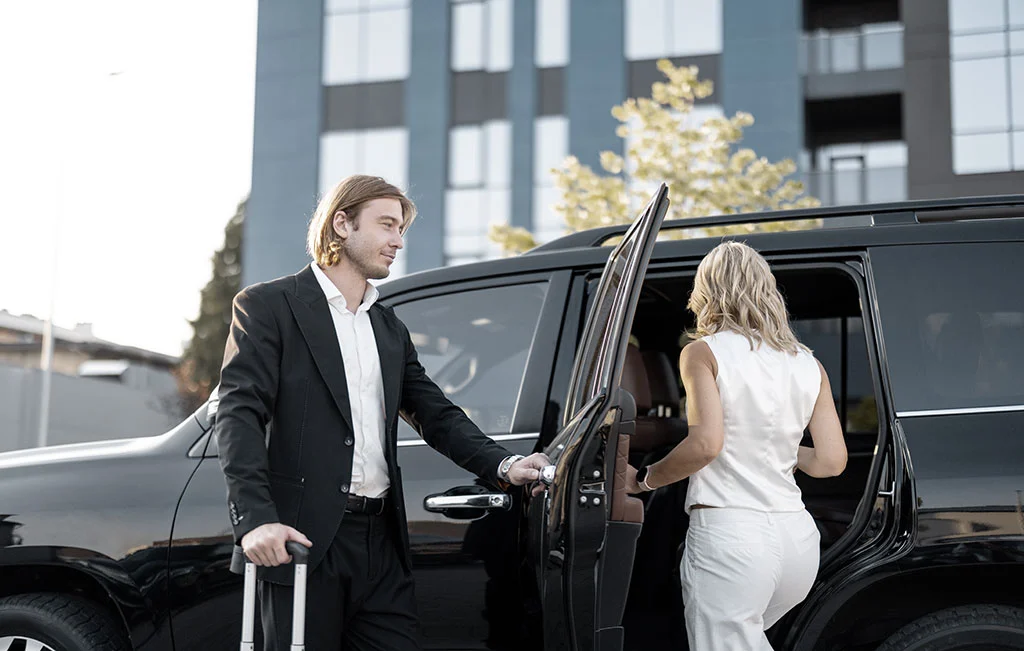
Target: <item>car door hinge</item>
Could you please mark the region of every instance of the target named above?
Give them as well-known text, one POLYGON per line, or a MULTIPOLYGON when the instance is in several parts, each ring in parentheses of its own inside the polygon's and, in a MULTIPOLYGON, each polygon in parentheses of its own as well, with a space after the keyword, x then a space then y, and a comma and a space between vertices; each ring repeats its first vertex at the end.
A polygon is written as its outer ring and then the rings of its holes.
POLYGON ((605 484, 602 480, 601 482, 590 482, 581 484, 579 490, 579 504, 584 505, 591 504, 595 506, 599 506, 603 503, 606 496, 605 488, 605 484))

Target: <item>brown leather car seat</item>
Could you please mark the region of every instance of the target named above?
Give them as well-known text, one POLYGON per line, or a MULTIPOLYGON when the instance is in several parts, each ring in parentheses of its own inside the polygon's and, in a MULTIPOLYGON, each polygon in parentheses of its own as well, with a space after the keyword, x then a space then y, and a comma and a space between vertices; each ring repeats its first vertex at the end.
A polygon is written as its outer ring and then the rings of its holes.
POLYGON ((652 407, 659 415, 668 418, 680 416, 681 395, 678 378, 677 366, 672 364, 667 354, 659 350, 646 350, 641 353, 647 374, 650 391, 652 407))
POLYGON ((627 347, 620 386, 632 395, 636 404, 638 416, 647 414, 651 408, 651 394, 647 371, 642 354, 637 346, 631 343, 627 347))
POLYGON ((669 360, 668 355, 659 350, 649 350, 641 352, 647 374, 649 393, 651 398, 648 414, 643 420, 643 425, 638 421, 638 432, 641 436, 638 442, 638 450, 649 451, 673 447, 685 438, 687 431, 686 420, 680 416, 681 395, 674 365, 669 360))
POLYGON ((686 422, 676 415, 679 409, 680 393, 674 372, 666 354, 657 350, 642 351, 631 343, 627 349, 621 382, 621 386, 633 395, 637 408, 636 430, 630 441, 630 456, 642 455, 667 446, 673 446, 683 439, 686 433, 686 422))

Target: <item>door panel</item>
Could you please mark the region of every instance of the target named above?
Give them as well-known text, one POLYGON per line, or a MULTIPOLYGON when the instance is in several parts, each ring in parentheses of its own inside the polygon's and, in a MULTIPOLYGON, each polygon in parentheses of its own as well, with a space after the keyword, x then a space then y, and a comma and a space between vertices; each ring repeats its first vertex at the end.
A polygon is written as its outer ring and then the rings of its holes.
MULTIPOLYGON (((625 433, 620 431, 617 440, 616 458, 614 465, 614 475, 609 522, 643 523, 643 501, 629 496, 626 491, 626 475, 630 445, 630 437, 633 432, 625 433)), ((635 431, 635 402, 633 408, 634 415, 626 422, 633 422, 635 431)))
MULTIPOLYGON (((518 534, 522 505, 521 491, 512 491, 509 507, 427 510, 426 497, 470 493, 500 495, 500 491, 473 476, 430 447, 404 422, 399 423, 398 459, 402 475, 422 643, 427 649, 501 649, 521 647, 528 642, 522 623, 525 618, 518 560, 521 556, 518 534)), ((537 432, 515 430, 520 397, 542 313, 563 305, 565 298, 545 279, 527 282, 504 279, 501 285, 446 288, 446 293, 416 296, 398 303, 394 310, 409 330, 428 375, 486 433, 513 453, 527 455, 537 448, 537 432)))
POLYGON ((528 517, 529 554, 541 600, 545 649, 622 649, 621 620, 636 543, 642 520, 642 504, 623 493, 629 438, 635 428, 636 407, 631 394, 619 388, 627 342, 641 284, 658 231, 668 207, 667 187, 663 184, 609 256, 584 328, 571 376, 563 428, 545 451, 555 464, 555 479, 542 498, 530 501, 528 517))
MULTIPOLYGON (((520 625, 524 616, 516 559, 519 555, 517 533, 521 510, 521 496, 517 490, 508 509, 477 510, 475 519, 460 519, 427 511, 424 506, 425 497, 446 492, 454 487, 477 486, 489 492, 497 492, 426 445, 399 447, 418 611, 423 647, 430 649, 503 649, 522 636, 520 625)), ((531 454, 536 444, 536 437, 501 442, 513 453, 531 454)))

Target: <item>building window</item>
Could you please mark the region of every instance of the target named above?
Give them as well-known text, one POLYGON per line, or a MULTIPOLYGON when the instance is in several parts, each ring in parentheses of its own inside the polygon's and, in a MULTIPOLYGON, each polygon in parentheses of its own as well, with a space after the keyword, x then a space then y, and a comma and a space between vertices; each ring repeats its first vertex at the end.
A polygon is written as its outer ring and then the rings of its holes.
POLYGON ((804 155, 803 168, 809 171, 807 182, 809 194, 821 200, 824 205, 844 205, 898 201, 906 199, 907 145, 902 141, 880 141, 865 143, 846 143, 824 146, 804 155))
POLYGON ((512 0, 451 0, 451 68, 455 71, 487 70, 492 72, 505 71, 511 69, 512 51, 512 0))
POLYGON ((568 66, 569 58, 569 0, 535 0, 536 4, 535 13, 535 65, 541 68, 568 66))
POLYGON ((1019 0, 949 0, 953 169, 958 174, 1001 172, 1024 169, 1024 3, 1019 0))
POLYGON ((511 125, 507 120, 497 120, 480 124, 455 126, 449 130, 448 181, 445 203, 445 259, 451 265, 498 257, 501 252, 499 247, 488 238, 490 225, 508 223, 511 207, 510 185, 511 175, 511 125))
POLYGON ((631 60, 644 60, 665 57, 713 54, 722 52, 722 0, 626 0, 625 35, 626 59, 631 60))
POLYGON ((319 188, 321 193, 325 192, 342 179, 353 174, 366 174, 377 175, 400 188, 406 188, 408 136, 406 128, 386 129, 325 133, 321 135, 319 188))
MULTIPOLYGON (((401 189, 406 189, 407 176, 408 134, 405 128, 336 132, 323 133, 320 138, 319 191, 321 195, 329 190, 342 179, 353 174, 366 174, 379 176, 401 189)), ((406 248, 398 252, 391 269, 391 279, 403 275, 406 268, 406 248)))
POLYGON ((555 211, 555 206, 560 198, 560 192, 555 186, 555 180, 550 170, 561 166, 568 153, 568 120, 565 115, 537 117, 534 123, 534 156, 533 231, 538 243, 543 243, 561 236, 565 233, 565 225, 563 217, 555 211))
POLYGON ((408 0, 327 0, 324 25, 322 83, 327 86, 379 81, 400 80, 406 78, 409 70, 410 14, 408 0))

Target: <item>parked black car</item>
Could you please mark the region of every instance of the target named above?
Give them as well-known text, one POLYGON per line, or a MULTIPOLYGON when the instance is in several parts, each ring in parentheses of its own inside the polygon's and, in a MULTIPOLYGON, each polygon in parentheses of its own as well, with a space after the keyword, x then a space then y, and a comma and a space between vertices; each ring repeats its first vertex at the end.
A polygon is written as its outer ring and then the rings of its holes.
MULTIPOLYGON (((687 435, 676 360, 692 320, 684 308, 698 262, 720 237, 670 238, 683 230, 818 219, 817 229, 741 236, 770 260, 788 302, 795 329, 828 369, 851 457, 844 475, 826 481, 799 476, 805 499, 823 534, 819 578, 809 597, 769 633, 778 650, 1024 648, 1024 195, 719 217, 661 224, 668 203, 664 186, 633 225, 575 233, 518 257, 418 273, 383 285, 382 297, 404 320, 433 379, 488 433, 517 453, 545 450, 557 464, 554 483, 537 499, 518 491, 506 499, 430 449, 406 426, 393 450, 402 466, 424 644, 436 649, 680 649, 686 646, 677 568, 686 529, 683 483, 635 498, 622 491, 623 464, 657 458, 687 435)), ((155 437, 39 449, 0 455, 0 650, 237 649, 240 628, 241 580, 229 571, 233 546, 215 440, 209 435, 217 401, 213 400, 170 432, 155 437)))

